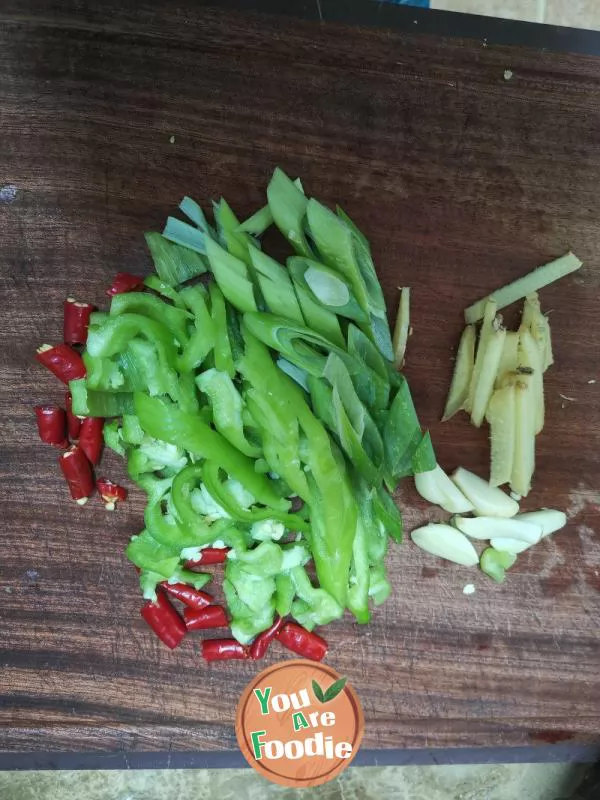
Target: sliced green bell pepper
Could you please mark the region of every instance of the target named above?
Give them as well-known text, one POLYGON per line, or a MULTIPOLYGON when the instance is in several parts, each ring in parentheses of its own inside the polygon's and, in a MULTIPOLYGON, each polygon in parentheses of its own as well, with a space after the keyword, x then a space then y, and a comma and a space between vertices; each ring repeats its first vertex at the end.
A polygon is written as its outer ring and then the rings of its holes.
POLYGON ((220 467, 216 462, 206 461, 203 466, 202 474, 204 483, 209 492, 219 504, 235 520, 252 523, 272 519, 280 521, 291 530, 304 531, 310 530, 310 526, 301 516, 294 514, 289 514, 270 508, 260 508, 246 509, 238 501, 226 484, 222 482, 219 476, 220 467))
POLYGON ((88 390, 85 379, 69 381, 69 387, 72 397, 72 412, 78 416, 89 416, 109 418, 135 413, 133 394, 128 392, 108 392, 88 390))
POLYGON ((180 371, 190 371, 201 365, 207 356, 212 350, 215 344, 215 328, 214 323, 206 303, 207 293, 200 285, 187 287, 180 292, 182 299, 194 314, 194 330, 177 363, 180 371))
POLYGON ((216 283, 212 283, 209 288, 211 305, 211 316, 214 328, 214 334, 215 338, 214 347, 214 357, 216 369, 229 375, 232 379, 236 372, 227 321, 227 316, 225 300, 224 296, 219 287, 216 283))
POLYGON ((227 440, 197 417, 181 411, 171 404, 157 398, 152 398, 140 393, 134 393, 135 410, 142 427, 149 435, 160 436, 166 441, 187 450, 197 456, 216 461, 227 474, 239 481, 259 502, 278 510, 287 511, 290 502, 282 498, 274 491, 267 478, 254 470, 254 462, 234 448, 227 440))
POLYGON ((286 573, 281 573, 275 577, 276 592, 275 590, 275 608, 278 615, 285 618, 291 611, 293 602, 296 592, 295 585, 290 575, 286 573))
POLYGON ((344 610, 327 591, 321 588, 316 588, 312 586, 304 567, 299 566, 291 570, 290 574, 295 588, 295 592, 299 599, 292 604, 292 614, 299 623, 310 630, 317 625, 324 625, 342 616, 344 610))
POLYGON ((103 429, 103 437, 105 445, 119 455, 123 457, 126 453, 121 427, 118 420, 113 420, 113 421, 105 423, 103 429))
POLYGON ((196 379, 196 383, 199 389, 209 397, 212 406, 214 426, 230 443, 247 456, 257 458, 261 455, 261 448, 249 442, 244 431, 242 416, 243 405, 241 396, 230 377, 225 373, 214 369, 210 369, 202 372, 196 379))
POLYGON ((124 313, 131 313, 145 316, 165 326, 178 340, 182 346, 188 340, 187 327, 192 318, 190 313, 167 303, 157 297, 147 293, 135 292, 130 292, 117 295, 112 298, 110 309, 110 317, 118 316, 124 313))
POLYGON ((211 544, 218 539, 222 540, 226 545, 240 552, 246 549, 246 536, 236 527, 234 522, 230 520, 218 520, 209 526, 198 513, 194 510, 191 499, 191 490, 202 478, 203 468, 202 464, 193 464, 186 467, 177 474, 173 480, 171 495, 177 514, 182 521, 190 530, 194 530, 203 539, 198 545, 211 544))
POLYGON ((175 571, 179 564, 179 555, 170 548, 159 543, 152 537, 148 531, 144 530, 138 535, 132 537, 126 551, 126 555, 133 564, 143 569, 160 574, 164 579, 168 579, 175 571))

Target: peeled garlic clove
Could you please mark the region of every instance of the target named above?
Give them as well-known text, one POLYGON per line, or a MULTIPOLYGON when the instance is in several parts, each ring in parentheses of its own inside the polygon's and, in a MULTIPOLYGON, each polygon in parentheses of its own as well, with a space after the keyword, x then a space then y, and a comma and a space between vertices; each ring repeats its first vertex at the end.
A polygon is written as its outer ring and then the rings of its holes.
POLYGON ((495 550, 506 552, 516 555, 528 549, 532 544, 520 540, 508 538, 500 538, 494 538, 490 540, 490 543, 495 550))
POLYGON ((416 489, 423 498, 434 504, 438 505, 450 513, 463 514, 473 510, 472 504, 450 479, 438 464, 433 470, 414 475, 416 489))
POLYGON ((449 525, 443 524, 431 523, 418 529, 411 533, 411 539, 419 548, 431 554, 465 566, 476 566, 479 562, 479 557, 471 542, 461 532, 449 525))
POLYGON ((553 509, 543 509, 533 512, 526 512, 516 515, 518 516, 514 519, 537 525, 542 529, 542 538, 559 530, 565 526, 567 521, 567 517, 565 513, 561 511, 553 509))
POLYGON ((443 493, 439 485, 439 481, 437 476, 438 472, 441 468, 437 464, 434 469, 430 471, 415 474, 414 479, 416 489, 420 496, 429 502, 436 505, 441 505, 445 498, 443 493))
POLYGON ((475 474, 459 466, 450 478, 472 504, 475 509, 474 513, 479 516, 502 517, 513 517, 519 510, 518 503, 497 487, 493 487, 486 481, 475 474))
POLYGON ((482 516, 471 518, 454 516, 451 523, 467 536, 474 539, 489 540, 493 538, 510 538, 525 542, 531 545, 537 543, 543 534, 541 526, 528 521, 522 520, 518 517, 512 518, 503 518, 482 516))

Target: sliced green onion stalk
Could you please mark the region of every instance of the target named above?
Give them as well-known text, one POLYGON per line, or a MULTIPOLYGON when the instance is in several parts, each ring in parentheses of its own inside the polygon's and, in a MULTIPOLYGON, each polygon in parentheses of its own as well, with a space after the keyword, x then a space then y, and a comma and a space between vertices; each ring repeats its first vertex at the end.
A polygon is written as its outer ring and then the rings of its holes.
POLYGON ((296 283, 310 292, 312 298, 331 312, 354 320, 364 324, 368 322, 368 317, 356 300, 351 287, 338 272, 310 259, 299 257, 288 258, 288 268, 296 283))
POLYGON ((296 252, 307 257, 312 257, 313 253, 304 231, 304 220, 308 201, 303 192, 280 168, 276 168, 267 189, 268 204, 274 219, 275 223, 281 232, 288 240, 296 252))
POLYGON ((158 277, 168 285, 172 287, 205 273, 207 269, 207 264, 203 256, 191 249, 170 242, 159 233, 147 233, 145 237, 147 245, 150 251, 158 277))
MULTIPOLYGON (((82 358, 87 377, 69 382, 74 414, 107 418, 103 434, 107 446, 124 459, 128 478, 146 495, 143 530, 129 541, 127 556, 138 569, 142 598, 155 602, 158 585, 166 581, 201 588, 211 576, 186 569, 186 561, 199 558, 206 547, 228 548, 223 586, 232 635, 245 645, 272 625, 276 613, 294 619, 309 630, 328 624, 350 610, 357 622, 366 625, 392 591, 385 561, 389 543, 403 540, 402 516, 390 493, 404 477, 414 475, 422 493, 455 513, 468 513, 474 505, 437 465, 430 434, 422 430, 406 379, 394 369, 392 344, 383 299, 366 237, 344 212, 333 213, 277 169, 267 189, 268 204, 242 223, 224 198, 213 204, 214 222, 191 197, 184 197, 179 207, 186 221, 169 216, 164 232, 145 235, 156 271, 146 278, 143 290, 114 297, 109 312, 93 312, 82 358), (261 248, 258 238, 274 223, 291 245, 281 264, 261 248)), ((471 543, 455 527, 439 526, 412 536, 422 547, 459 563, 475 563, 471 543)), ((494 529, 496 536, 555 529, 560 520, 546 514, 543 523, 523 521, 494 529)))
POLYGON ((306 212, 308 228, 321 258, 325 264, 340 272, 350 282, 359 305, 370 317, 365 329, 386 359, 393 361, 393 349, 382 290, 376 276, 374 267, 369 250, 345 222, 316 200, 312 199, 307 203, 306 212))
POLYGON ((214 238, 214 233, 207 221, 204 213, 201 208, 192 198, 185 196, 180 203, 179 208, 199 229, 210 235, 214 238))
POLYGON ((224 296, 237 310, 250 312, 257 310, 254 288, 245 263, 212 240, 207 240, 206 245, 207 255, 211 270, 224 296))
POLYGON ((289 273, 283 266, 265 253, 251 246, 249 253, 259 287, 267 307, 274 314, 286 317, 303 325, 305 320, 289 273))
POLYGON ((339 347, 344 347, 344 338, 340 323, 335 313, 331 311, 316 300, 307 287, 297 280, 293 279, 294 290, 302 313, 305 325, 311 330, 322 335, 328 340, 339 347))
POLYGON ((202 231, 174 217, 168 217, 167 222, 163 231, 163 236, 170 241, 182 246, 190 249, 202 254, 206 254, 205 237, 202 231))
POLYGON ((267 205, 257 211, 239 225, 239 230, 255 236, 262 236, 266 230, 274 224, 273 216, 270 207, 267 205))

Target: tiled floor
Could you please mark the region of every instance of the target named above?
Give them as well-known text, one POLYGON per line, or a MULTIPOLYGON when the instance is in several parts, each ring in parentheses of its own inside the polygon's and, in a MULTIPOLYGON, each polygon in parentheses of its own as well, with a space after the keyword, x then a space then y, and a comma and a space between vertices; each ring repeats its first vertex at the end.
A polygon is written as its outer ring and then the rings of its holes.
POLYGON ((464 12, 469 13, 535 22, 543 22, 548 24, 600 30, 600 0, 431 0, 431 8, 464 12))
POLYGON ((90 800, 195 800, 200 798, 226 800, 267 800, 272 797, 281 800, 400 800, 562 800, 569 797, 582 778, 585 769, 576 765, 526 765, 350 768, 335 781, 312 790, 288 789, 271 784, 252 770, 91 771, 87 772, 16 772, 0 773, 0 799, 5 800, 65 800, 68 796, 90 800))

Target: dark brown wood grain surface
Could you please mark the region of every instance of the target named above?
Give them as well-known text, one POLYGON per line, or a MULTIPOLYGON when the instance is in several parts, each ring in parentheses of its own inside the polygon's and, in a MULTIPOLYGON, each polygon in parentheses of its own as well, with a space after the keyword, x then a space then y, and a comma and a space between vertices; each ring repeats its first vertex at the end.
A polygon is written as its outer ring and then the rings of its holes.
MULTIPOLYGON (((569 527, 521 556, 502 587, 469 570, 428 557, 407 542, 389 556, 395 593, 364 628, 347 618, 329 627, 329 663, 349 678, 361 697, 366 717, 365 746, 389 748, 597 741, 600 728, 600 536, 599 521, 600 59, 316 23, 218 10, 191 0, 93 4, 5 0, 0 11, 0 461, 2 496, 0 544, 0 750, 235 750, 233 724, 236 702, 257 664, 204 665, 194 636, 175 652, 166 651, 140 620, 137 577, 122 553, 129 536, 143 526, 140 493, 111 515, 96 500, 83 509, 70 502, 57 467, 57 452, 37 442, 32 406, 41 401, 62 401, 62 387, 32 361, 36 345, 61 339, 61 302, 67 294, 103 305, 105 288, 117 270, 145 273, 151 268, 141 234, 160 227, 185 193, 204 203, 223 194, 242 216, 263 204, 265 184, 276 164, 302 178, 306 190, 329 203, 340 202, 369 236, 391 310, 398 286, 412 286, 413 328, 406 369, 423 423, 431 427, 440 463, 449 470, 460 464, 487 474, 487 431, 472 429, 464 418, 439 425, 464 307, 479 296, 572 248, 586 263, 582 271, 541 293, 554 330, 556 363, 547 376, 547 426, 538 439, 537 480, 525 507, 551 506, 568 511, 569 527), (477 593, 466 597, 461 589, 472 581, 477 593)), ((407 488, 402 492, 407 530, 436 515, 407 488)), ((121 477, 119 461, 107 458, 105 472, 121 477)), ((266 664, 285 655, 274 646, 266 664)))

